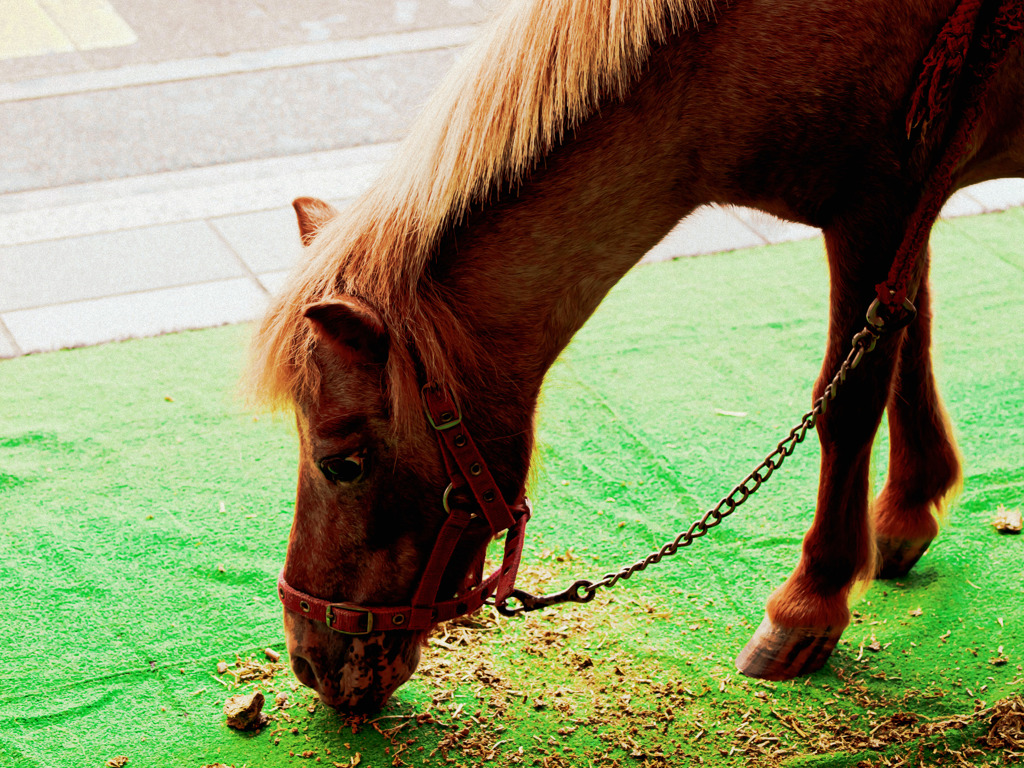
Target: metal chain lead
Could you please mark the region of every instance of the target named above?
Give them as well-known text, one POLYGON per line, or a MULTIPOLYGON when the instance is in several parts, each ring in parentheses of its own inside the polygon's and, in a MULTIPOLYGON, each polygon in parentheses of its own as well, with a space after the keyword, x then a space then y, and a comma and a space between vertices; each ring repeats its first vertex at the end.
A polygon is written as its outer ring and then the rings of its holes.
POLYGON ((827 411, 828 403, 835 399, 849 372, 857 367, 865 355, 871 352, 882 333, 896 330, 906 324, 909 320, 892 324, 884 323, 871 313, 878 308, 876 301, 868 311, 869 324, 852 338, 851 349, 832 380, 802 419, 761 463, 712 508, 673 539, 637 562, 605 575, 597 580, 580 579, 563 591, 544 595, 534 595, 518 589, 512 591, 510 598, 519 601, 519 606, 509 607, 506 600, 495 606, 502 615, 511 616, 567 602, 587 603, 594 598, 598 589, 611 587, 667 557, 701 537, 731 514, 761 487, 805 438, 808 431, 814 427, 819 417, 827 411))

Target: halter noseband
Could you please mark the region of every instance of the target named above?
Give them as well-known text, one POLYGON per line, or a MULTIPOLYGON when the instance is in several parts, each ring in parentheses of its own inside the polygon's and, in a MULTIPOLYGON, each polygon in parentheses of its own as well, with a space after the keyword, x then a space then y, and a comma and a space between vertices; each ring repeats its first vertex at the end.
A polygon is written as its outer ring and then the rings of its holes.
POLYGON ((459 408, 448 389, 428 384, 421 392, 428 421, 435 431, 450 481, 441 501, 447 516, 440 530, 410 605, 379 607, 364 606, 346 602, 335 603, 300 592, 286 583, 283 570, 278 579, 278 594, 286 610, 324 624, 342 634, 363 635, 375 630, 426 630, 441 622, 474 612, 493 596, 495 604, 503 604, 512 593, 522 553, 526 524, 532 511, 522 491, 512 506, 506 503, 466 427, 459 408), (507 530, 502 565, 473 588, 451 599, 437 601, 437 591, 454 549, 470 521, 482 514, 494 535, 507 530), (473 512, 449 504, 451 493, 467 486, 481 511, 473 512))

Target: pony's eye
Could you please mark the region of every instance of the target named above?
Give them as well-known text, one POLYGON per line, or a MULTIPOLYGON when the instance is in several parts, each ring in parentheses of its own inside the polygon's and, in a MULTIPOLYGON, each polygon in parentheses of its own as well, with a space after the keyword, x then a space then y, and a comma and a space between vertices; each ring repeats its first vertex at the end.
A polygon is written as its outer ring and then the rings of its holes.
POLYGON ((338 455, 325 458, 319 462, 319 466, 326 479, 333 483, 352 483, 362 478, 365 470, 365 451, 361 451, 345 456, 338 455))

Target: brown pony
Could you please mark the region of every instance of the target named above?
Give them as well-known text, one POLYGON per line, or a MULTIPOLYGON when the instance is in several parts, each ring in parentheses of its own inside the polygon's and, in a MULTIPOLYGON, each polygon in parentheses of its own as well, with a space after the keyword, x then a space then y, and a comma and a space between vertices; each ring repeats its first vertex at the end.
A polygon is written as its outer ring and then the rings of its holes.
MULTIPOLYGON (((295 406, 300 447, 298 495, 283 577, 297 590, 326 600, 376 606, 408 604, 445 517, 441 499, 449 480, 433 430, 424 415, 420 389, 429 381, 451 389, 505 500, 512 504, 523 488, 531 457, 534 411, 545 372, 615 283, 684 216, 703 204, 747 205, 824 230, 831 280, 829 336, 816 397, 831 379, 894 257, 950 120, 937 120, 915 142, 908 141, 905 116, 925 56, 951 13, 967 0, 674 0, 513 0, 442 84, 386 172, 370 191, 342 213, 307 197, 295 202, 305 254, 293 277, 269 310, 254 338, 253 386, 268 402, 295 406)), ((849 620, 848 597, 856 580, 905 574, 937 533, 937 516, 961 477, 959 462, 931 370, 928 253, 923 248, 907 288, 920 313, 907 329, 884 338, 850 377, 841 398, 817 423, 823 453, 816 513, 794 573, 768 600, 766 618, 738 659, 740 671, 763 678, 786 679, 821 667, 849 620), (872 505, 867 495, 870 446, 886 407, 892 436, 888 481, 872 505)), ((294 673, 329 705, 349 709, 376 709, 413 673, 424 632, 391 629, 352 636, 286 610, 285 627, 294 673)), ((1024 175, 1024 60, 1016 46, 992 79, 973 141, 954 171, 953 189, 997 177, 1024 175)), ((472 586, 491 530, 472 524, 457 546, 441 583, 441 598, 472 586)))

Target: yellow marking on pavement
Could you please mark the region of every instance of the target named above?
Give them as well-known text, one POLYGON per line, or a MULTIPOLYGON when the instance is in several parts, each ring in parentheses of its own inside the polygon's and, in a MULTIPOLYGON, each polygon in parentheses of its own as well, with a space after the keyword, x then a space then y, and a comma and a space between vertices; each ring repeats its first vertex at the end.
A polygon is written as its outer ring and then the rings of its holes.
POLYGON ((138 38, 132 29, 117 13, 107 0, 0 0, 0 60, 72 51, 122 46, 135 43, 138 38))
POLYGON ((74 50, 74 46, 61 30, 34 0, 0 0, 0 59, 7 59, 39 55, 50 53, 74 50))
POLYGON ((38 0, 41 6, 52 19, 59 25, 78 50, 87 50, 123 46, 135 43, 138 38, 132 29, 117 13, 111 4, 105 0, 38 0))

